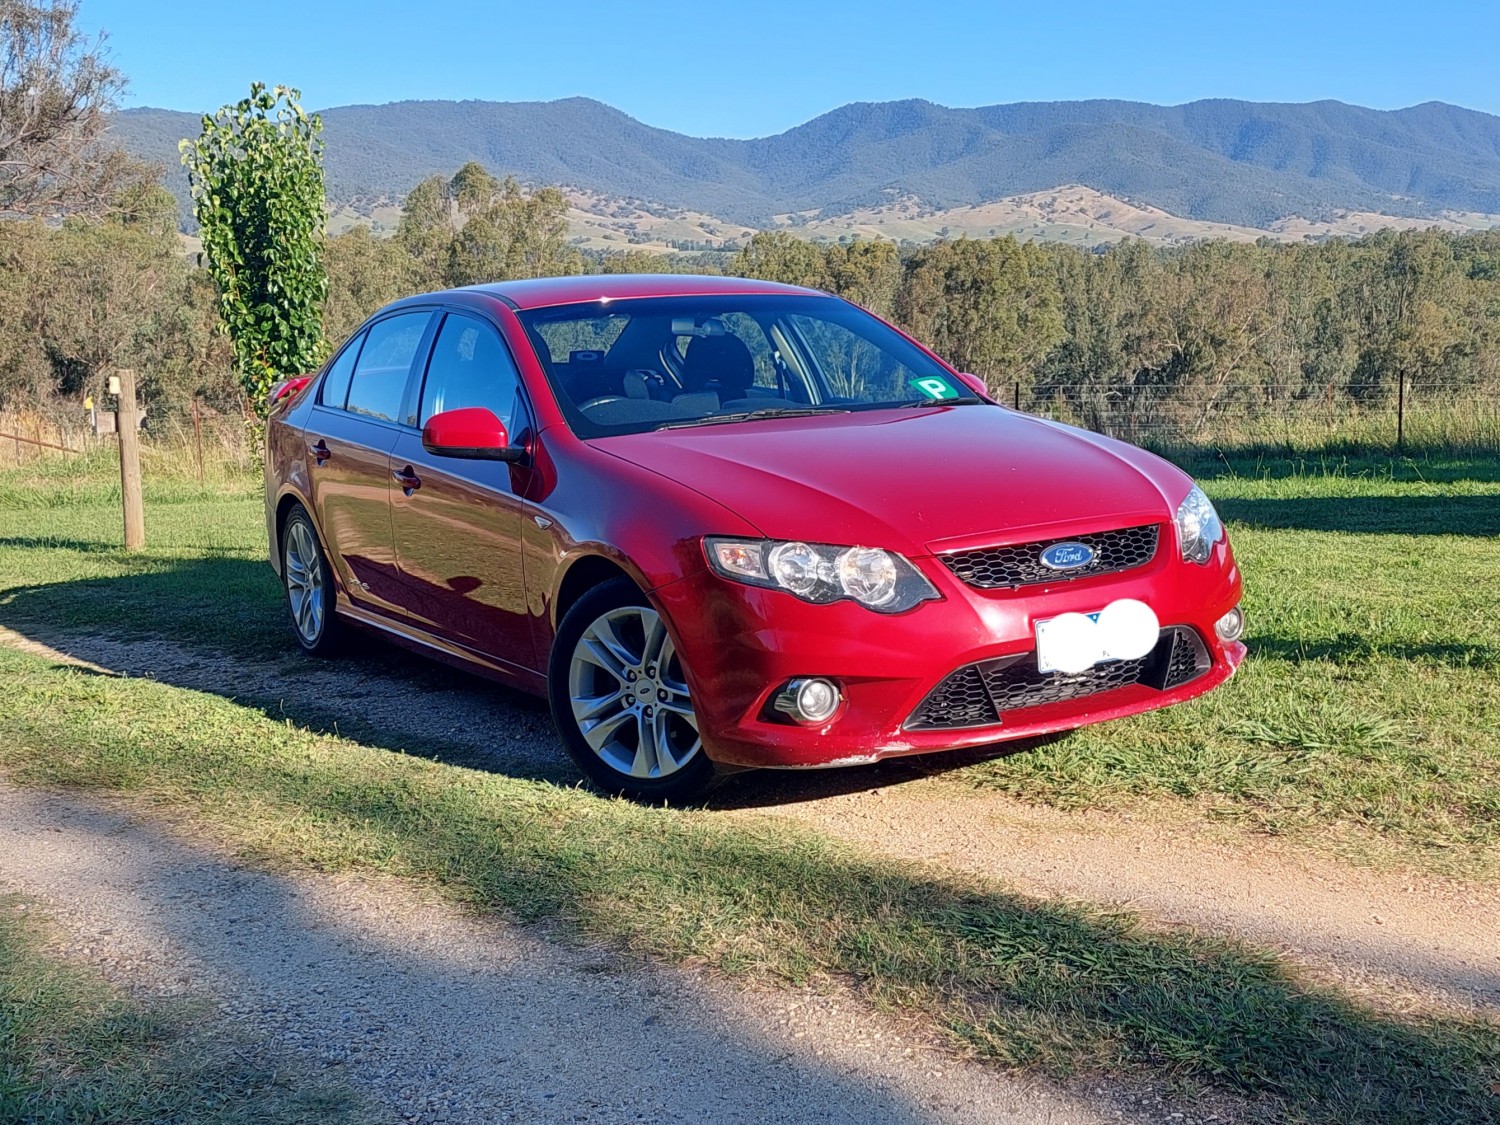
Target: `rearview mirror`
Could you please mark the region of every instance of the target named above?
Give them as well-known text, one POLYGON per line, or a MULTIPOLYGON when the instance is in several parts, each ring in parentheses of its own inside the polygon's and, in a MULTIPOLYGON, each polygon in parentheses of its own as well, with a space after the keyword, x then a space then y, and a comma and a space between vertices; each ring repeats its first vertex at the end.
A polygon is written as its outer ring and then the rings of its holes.
POLYGON ((511 446, 505 426, 491 410, 481 407, 466 407, 441 412, 432 416, 422 430, 423 449, 436 455, 456 458, 499 461, 515 463, 525 460, 524 448, 511 446))

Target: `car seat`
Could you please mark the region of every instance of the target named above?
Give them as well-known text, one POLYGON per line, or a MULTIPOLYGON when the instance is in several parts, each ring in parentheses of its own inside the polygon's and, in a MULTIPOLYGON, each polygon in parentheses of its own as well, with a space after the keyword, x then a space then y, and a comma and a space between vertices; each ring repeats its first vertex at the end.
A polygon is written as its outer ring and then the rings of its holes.
POLYGON ((684 357, 681 379, 685 394, 716 393, 720 402, 746 398, 755 379, 755 364, 750 350, 740 338, 729 334, 716 336, 697 336, 689 344, 684 357))

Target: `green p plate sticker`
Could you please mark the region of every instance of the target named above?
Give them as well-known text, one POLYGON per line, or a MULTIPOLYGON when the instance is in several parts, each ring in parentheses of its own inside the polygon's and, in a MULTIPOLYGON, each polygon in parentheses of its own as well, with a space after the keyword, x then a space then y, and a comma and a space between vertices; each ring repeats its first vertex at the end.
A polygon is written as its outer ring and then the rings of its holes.
POLYGON ((909 380, 908 385, 931 400, 944 400, 962 397, 958 389, 944 378, 937 376, 930 376, 909 380))

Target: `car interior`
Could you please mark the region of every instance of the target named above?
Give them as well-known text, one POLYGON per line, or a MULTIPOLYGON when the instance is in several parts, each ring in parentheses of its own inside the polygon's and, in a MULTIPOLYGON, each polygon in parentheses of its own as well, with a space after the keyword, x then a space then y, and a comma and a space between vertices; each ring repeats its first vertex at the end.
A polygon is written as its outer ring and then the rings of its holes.
POLYGON ((795 407, 819 401, 806 374, 784 358, 791 349, 774 346, 781 330, 773 326, 769 333, 750 317, 734 313, 731 317, 692 317, 641 316, 594 321, 563 321, 541 325, 531 335, 540 359, 549 367, 555 387, 589 420, 604 426, 707 417, 719 413, 783 406, 795 407), (573 347, 577 342, 601 343, 605 346, 573 347), (589 334, 600 339, 579 340, 589 334))

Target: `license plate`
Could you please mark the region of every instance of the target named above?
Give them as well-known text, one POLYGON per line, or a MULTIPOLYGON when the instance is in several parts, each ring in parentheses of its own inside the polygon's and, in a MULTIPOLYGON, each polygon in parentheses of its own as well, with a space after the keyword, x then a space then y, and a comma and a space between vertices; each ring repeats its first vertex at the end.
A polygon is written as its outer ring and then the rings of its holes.
MULTIPOLYGON (((1043 673, 1059 671, 1053 644, 1049 637, 1049 629, 1056 619, 1036 620, 1034 627, 1038 669, 1043 673)), ((1102 610, 1082 615, 1097 625, 1102 610)), ((1106 656, 1101 650, 1098 659, 1094 660, 1089 666, 1107 662, 1115 658, 1106 656)))
POLYGON ((1120 599, 1101 610, 1089 613, 1072 613, 1034 622, 1038 667, 1040 671, 1076 674, 1098 665, 1115 661, 1143 658, 1156 646, 1161 626, 1152 608, 1135 599, 1120 599))

